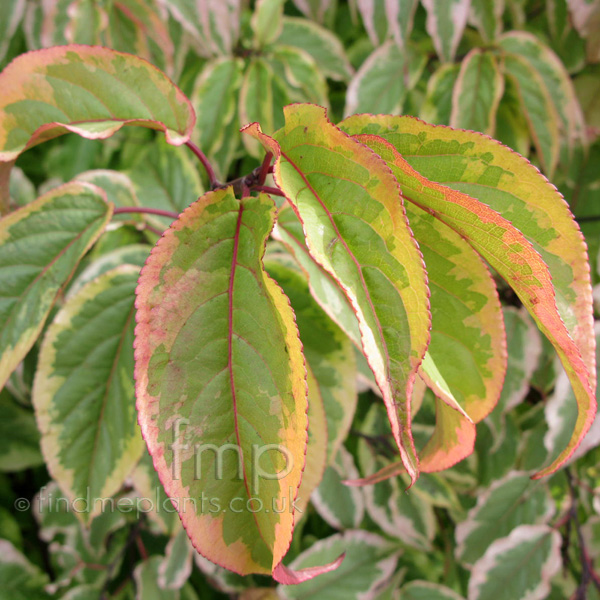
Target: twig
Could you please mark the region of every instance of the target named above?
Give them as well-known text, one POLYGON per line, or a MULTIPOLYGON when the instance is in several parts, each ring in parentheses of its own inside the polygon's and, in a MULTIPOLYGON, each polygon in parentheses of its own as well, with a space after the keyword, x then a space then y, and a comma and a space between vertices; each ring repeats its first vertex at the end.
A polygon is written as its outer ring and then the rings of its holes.
POLYGON ((259 185, 255 185, 250 188, 254 191, 264 192, 269 194, 278 196, 283 197, 285 197, 284 193, 278 188, 267 186, 259 185))
POLYGON ((204 168, 208 176, 211 188, 214 189, 218 188, 220 184, 217 178, 214 170, 210 162, 204 153, 192 142, 189 139, 186 143, 186 145, 196 156, 200 161, 204 168))

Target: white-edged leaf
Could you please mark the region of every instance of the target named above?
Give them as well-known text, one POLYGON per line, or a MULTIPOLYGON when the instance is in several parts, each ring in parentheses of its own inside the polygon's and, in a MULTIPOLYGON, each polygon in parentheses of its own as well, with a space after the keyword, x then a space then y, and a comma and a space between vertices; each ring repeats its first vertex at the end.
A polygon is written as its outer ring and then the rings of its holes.
POLYGON ((359 475, 352 456, 342 445, 338 451, 334 461, 325 471, 323 478, 319 486, 312 495, 311 502, 321 517, 334 528, 340 530, 358 528, 362 521, 364 513, 364 501, 363 492, 360 488, 343 485, 343 481, 351 479, 357 479, 359 475))
POLYGON ((470 7, 470 0, 421 0, 427 12, 426 28, 433 41, 436 51, 443 63, 452 61, 466 25, 470 7))
POLYGON ((490 546, 483 557, 474 565, 469 583, 468 600, 513 600, 517 599, 542 600, 546 598, 550 588, 550 580, 561 568, 561 559, 560 552, 561 540, 559 532, 545 525, 523 525, 513 530, 509 536, 498 540, 490 546))
POLYGON ((358 597, 362 600, 375 600, 377 587, 384 585, 391 576, 397 564, 399 553, 388 541, 378 535, 362 530, 351 530, 318 541, 312 546, 297 557, 291 564, 292 569, 301 569, 330 562, 345 552, 346 556, 340 567, 335 571, 321 575, 317 578, 298 585, 278 587, 278 593, 282 598, 290 600, 296 599, 333 600, 358 597))

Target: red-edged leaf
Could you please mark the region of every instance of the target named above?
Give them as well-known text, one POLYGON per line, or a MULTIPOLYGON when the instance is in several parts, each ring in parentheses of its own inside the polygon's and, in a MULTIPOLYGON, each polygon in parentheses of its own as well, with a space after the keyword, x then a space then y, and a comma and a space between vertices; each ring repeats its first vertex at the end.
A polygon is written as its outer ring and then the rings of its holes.
POLYGON ((346 135, 328 121, 324 108, 305 104, 288 106, 284 111, 286 123, 276 136, 277 141, 263 134, 257 124, 250 125, 244 131, 260 140, 268 151, 276 157, 274 176, 303 225, 309 251, 314 259, 336 279, 350 301, 358 318, 364 351, 383 395, 395 440, 412 482, 418 475, 418 464, 411 432, 410 402, 415 377, 428 345, 430 321, 427 283, 422 258, 408 225, 399 188, 396 181, 381 159, 364 146, 346 135))

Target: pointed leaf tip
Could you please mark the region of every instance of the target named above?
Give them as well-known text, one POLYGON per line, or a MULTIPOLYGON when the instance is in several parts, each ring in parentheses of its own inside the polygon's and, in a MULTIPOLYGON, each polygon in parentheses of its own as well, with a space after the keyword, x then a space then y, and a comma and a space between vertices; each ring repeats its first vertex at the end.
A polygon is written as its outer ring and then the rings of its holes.
POLYGON ((286 566, 282 563, 278 564, 273 571, 272 576, 274 580, 283 585, 296 585, 310 580, 322 574, 334 571, 341 565, 347 553, 343 553, 334 561, 325 565, 303 568, 305 569, 294 570, 286 566))

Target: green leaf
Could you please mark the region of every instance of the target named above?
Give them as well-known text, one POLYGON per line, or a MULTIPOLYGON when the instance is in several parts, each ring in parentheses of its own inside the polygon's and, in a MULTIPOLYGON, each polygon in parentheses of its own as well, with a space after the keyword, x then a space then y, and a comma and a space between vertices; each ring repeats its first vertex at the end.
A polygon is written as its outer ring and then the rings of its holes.
POLYGON ((103 231, 112 214, 112 206, 106 203, 104 193, 98 188, 84 183, 69 183, 55 189, 0 220, 0 358, 0 386, 4 385, 10 374, 32 347, 58 295, 71 276, 79 261, 103 231))
POLYGON ((0 391, 0 411, 2 415, 0 422, 0 472, 6 472, 19 471, 43 464, 43 459, 40 451, 39 434, 32 411, 20 406, 11 396, 6 389, 0 391))
POLYGON ((84 287, 67 301, 55 318, 44 337, 32 397, 42 438, 42 448, 49 471, 72 502, 76 498, 86 498, 89 505, 77 513, 86 522, 102 511, 102 504, 95 499, 109 498, 118 490, 141 456, 143 445, 137 426, 134 403, 133 358, 134 292, 139 272, 135 266, 124 265, 104 274, 84 287))
POLYGON ((574 26, 578 32, 587 42, 586 46, 588 61, 593 63, 600 61, 600 37, 598 33, 600 22, 600 2, 597 0, 568 0, 568 4, 571 17, 574 26))
POLYGON ((333 528, 342 530, 347 529, 359 528, 364 516, 364 500, 362 490, 344 485, 342 481, 350 479, 357 479, 359 475, 351 454, 342 446, 339 450, 333 463, 326 469, 320 484, 311 497, 311 501, 320 516, 333 528))
POLYGON ((329 0, 293 0, 297 8, 310 19, 317 21, 318 23, 322 23, 327 20, 332 16, 333 9, 335 8, 329 0))
POLYGON ((2 581, 3 595, 8 600, 48 600, 51 596, 45 592, 44 587, 49 583, 47 574, 33 564, 7 540, 0 539, 0 577, 2 581))
POLYGON ((231 156, 238 146, 240 137, 237 128, 233 135, 228 129, 229 125, 237 122, 237 110, 238 94, 242 79, 243 61, 235 58, 223 57, 206 64, 195 84, 192 96, 192 101, 197 117, 197 122, 193 137, 194 141, 208 157, 213 158, 219 151, 224 152, 226 159, 218 163, 222 177, 226 176, 231 156))
POLYGON ((554 106, 559 117, 559 132, 571 151, 576 144, 585 142, 585 125, 582 112, 570 77, 559 58, 535 36, 526 32, 511 32, 503 35, 499 42, 504 51, 512 55, 518 56, 529 63, 541 77, 554 106))
POLYGON ((301 274, 280 263, 269 261, 266 265, 267 271, 279 284, 289 299, 295 314, 305 357, 316 382, 325 413, 327 425, 327 464, 332 462, 338 450, 347 436, 355 413, 357 401, 355 357, 353 347, 345 335, 328 317, 310 294, 307 282, 301 274))
POLYGON ((275 206, 266 195, 236 200, 231 187, 206 194, 186 210, 161 238, 144 267, 137 290, 136 369, 137 406, 141 429, 166 492, 179 508, 180 517, 195 547, 212 561, 241 574, 272 572, 288 550, 294 519, 292 501, 299 486, 306 448, 307 406, 304 361, 292 310, 282 290, 263 271, 262 258, 266 239, 273 225, 275 206), (201 504, 183 506, 184 498, 206 498, 201 504))
POLYGON ((339 81, 347 81, 351 78, 353 71, 341 42, 334 33, 315 23, 302 18, 297 18, 284 16, 282 33, 276 42, 302 49, 313 57, 323 75, 331 79, 339 81))
POLYGON ((400 591, 402 600, 464 600, 464 598, 449 588, 441 585, 424 581, 414 580, 403 586, 400 591))
POLYGON ((471 0, 471 4, 469 18, 469 22, 477 28, 485 42, 492 42, 497 38, 501 31, 503 26, 504 0, 471 0))
POLYGON ((495 130, 497 109, 503 93, 504 81, 494 55, 476 48, 469 53, 462 62, 460 72, 454 87, 452 99, 452 111, 450 119, 450 126, 457 128, 468 129, 492 135, 495 130))
POLYGON ((183 144, 189 139, 195 119, 191 103, 175 85, 160 71, 142 59, 105 48, 72 45, 31 52, 18 57, 0 75, 0 87, 11 92, 3 94, 0 104, 0 161, 9 165, 26 149, 67 132, 74 132, 88 139, 106 139, 127 124, 135 124, 165 132, 168 142, 175 145, 183 144))
POLYGON ((426 28, 433 41, 437 54, 442 62, 448 62, 452 61, 466 25, 469 12, 470 0, 421 0, 427 12, 426 28))
POLYGON ((496 600, 513 600, 517 598, 527 598, 531 600, 544 600, 549 592, 551 579, 561 568, 561 557, 560 552, 561 542, 560 533, 545 525, 523 525, 513 530, 509 536, 498 540, 490 546, 483 557, 474 565, 469 582, 468 600, 485 600, 489 598, 496 600))
POLYGON ((428 344, 430 320, 426 279, 421 256, 408 226, 397 182, 380 159, 361 144, 351 139, 329 122, 324 109, 309 105, 293 105, 285 109, 286 126, 276 134, 277 142, 262 133, 256 124, 246 128, 244 132, 257 137, 276 158, 273 176, 303 223, 307 244, 312 256, 342 287, 358 317, 364 351, 383 395, 396 443, 411 479, 416 480, 418 468, 410 427, 410 403, 415 376, 428 344))
POLYGON ((532 481, 527 473, 513 471, 501 479, 496 481, 488 488, 478 492, 477 505, 470 510, 466 520, 459 523, 456 529, 456 540, 457 544, 456 555, 459 561, 471 566, 481 558, 493 542, 508 535, 517 527, 523 525, 537 525, 547 523, 555 512, 555 506, 545 486, 539 482, 532 481))
POLYGON ((25 174, 22 169, 15 167, 11 170, 9 184, 9 196, 13 204, 19 207, 32 202, 37 196, 35 188, 33 184, 25 174))
POLYGON ((356 5, 360 12, 364 26, 368 34, 370 40, 373 46, 377 47, 387 40, 389 23, 387 19, 386 10, 387 0, 357 0, 356 5))
POLYGON ((509 79, 504 79, 504 94, 499 104, 496 116, 496 127, 494 137, 505 145, 519 153, 524 157, 528 157, 530 153, 531 139, 526 118, 524 113, 521 109, 521 104, 515 84, 509 79))
POLYGON ((380 134, 360 137, 386 160, 398 180, 407 199, 426 209, 463 236, 513 288, 542 331, 553 344, 573 385, 579 409, 578 419, 569 444, 552 465, 542 471, 538 477, 553 472, 569 457, 586 433, 595 415, 595 360, 589 268, 585 246, 580 232, 560 194, 537 170, 521 157, 493 140, 475 133, 433 126, 408 117, 376 116, 362 115, 346 119, 340 126, 350 134, 380 134))
POLYGON ((375 590, 384 585, 394 572, 398 559, 398 553, 384 538, 369 532, 358 530, 350 530, 318 541, 294 560, 290 566, 296 569, 307 568, 330 561, 342 552, 347 553, 341 567, 334 572, 321 575, 318 579, 292 586, 278 586, 278 592, 281 597, 289 600, 296 599, 335 600, 339 598, 351 598, 359 596, 366 598, 374 597, 375 590))
POLYGON ((548 177, 552 178, 558 161, 560 145, 559 130, 559 116, 541 75, 531 65, 528 61, 519 55, 505 55, 503 62, 505 73, 514 85, 521 103, 521 108, 526 118, 539 161, 548 177))
POLYGON ((401 50, 394 41, 390 40, 375 50, 362 65, 350 83, 348 89, 344 111, 346 115, 362 112, 381 113, 396 113, 401 112, 407 94, 418 82, 427 61, 426 56, 420 52, 412 45, 408 45, 401 50))
POLYGON ((452 99, 453 91, 460 69, 460 65, 454 64, 443 64, 436 70, 430 78, 427 85, 427 94, 420 115, 425 121, 437 124, 445 125, 449 125, 452 106, 452 99))

